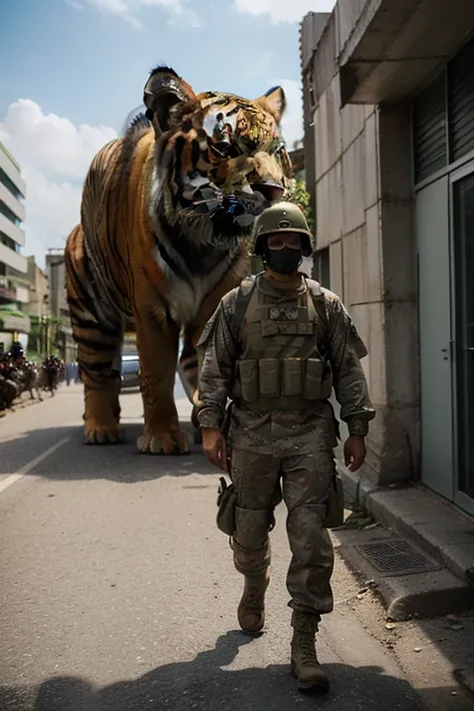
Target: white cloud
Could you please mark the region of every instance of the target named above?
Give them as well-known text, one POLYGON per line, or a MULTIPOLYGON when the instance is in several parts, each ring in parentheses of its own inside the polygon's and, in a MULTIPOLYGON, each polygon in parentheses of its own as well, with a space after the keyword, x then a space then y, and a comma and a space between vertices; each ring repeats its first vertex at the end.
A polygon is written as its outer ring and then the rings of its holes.
POLYGON ((94 154, 106 143, 116 137, 115 129, 105 126, 75 125, 68 119, 52 114, 44 114, 39 106, 31 100, 21 99, 9 106, 7 115, 0 125, 0 139, 20 164, 26 185, 26 218, 25 223, 26 243, 23 254, 35 254, 40 265, 44 264, 44 253, 48 247, 64 247, 64 240, 79 221, 82 185, 94 154))
POLYGON ((184 23, 193 27, 199 26, 199 21, 198 16, 195 10, 191 9, 188 5, 189 0, 64 0, 69 4, 83 8, 86 4, 105 14, 113 15, 127 22, 134 28, 139 28, 143 26, 136 14, 142 9, 148 7, 152 7, 164 9, 169 13, 171 22, 175 25, 178 21, 182 24, 184 23))
POLYGON ((331 12, 336 4, 336 0, 234 0, 234 5, 237 10, 251 14, 255 16, 269 15, 272 22, 275 24, 286 22, 291 23, 300 22, 304 16, 309 12, 331 12))
POLYGON ((273 79, 268 82, 268 86, 281 86, 285 93, 287 104, 286 109, 281 122, 281 131, 287 146, 287 150, 292 150, 294 142, 303 138, 303 126, 302 89, 299 81, 287 79, 273 79))

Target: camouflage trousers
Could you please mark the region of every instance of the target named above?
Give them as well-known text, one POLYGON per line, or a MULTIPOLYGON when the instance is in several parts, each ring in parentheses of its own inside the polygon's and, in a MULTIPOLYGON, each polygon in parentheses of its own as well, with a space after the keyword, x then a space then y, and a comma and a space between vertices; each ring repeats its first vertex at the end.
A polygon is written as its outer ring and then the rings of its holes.
POLYGON ((231 476, 237 496, 236 519, 236 529, 232 541, 235 568, 243 575, 253 575, 263 572, 270 565, 271 555, 269 536, 273 510, 283 499, 288 511, 286 525, 289 543, 292 556, 287 576, 287 588, 291 598, 289 605, 292 609, 311 614, 317 617, 321 614, 331 612, 333 608, 333 598, 330 582, 334 564, 333 547, 327 530, 321 526, 325 513, 325 503, 335 465, 332 450, 323 450, 300 455, 280 456, 252 452, 240 449, 232 449, 231 476))

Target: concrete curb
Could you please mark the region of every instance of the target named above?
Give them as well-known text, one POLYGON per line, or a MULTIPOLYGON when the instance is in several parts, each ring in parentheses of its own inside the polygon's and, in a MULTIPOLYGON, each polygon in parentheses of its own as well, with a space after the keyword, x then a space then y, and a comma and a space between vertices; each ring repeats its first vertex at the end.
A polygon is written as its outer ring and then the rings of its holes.
POLYGON ((375 488, 371 482, 348 471, 341 462, 337 461, 337 469, 343 481, 347 502, 356 509, 363 509, 386 529, 378 527, 371 530, 356 530, 345 527, 333 530, 340 543, 339 552, 346 562, 368 579, 374 580, 377 589, 385 603, 388 617, 401 620, 414 616, 427 617, 436 617, 454 612, 463 613, 474 609, 474 522, 460 513, 436 494, 417 486, 375 488), (435 571, 398 576, 379 573, 357 550, 356 545, 366 542, 394 537, 405 537, 439 568, 435 571))
POLYGON ((474 587, 474 519, 463 515, 441 497, 422 487, 414 486, 374 487, 372 483, 350 472, 341 462, 337 460, 337 470, 344 483, 344 488, 349 501, 357 502, 382 525, 393 527, 413 539, 432 556, 456 575, 474 587))

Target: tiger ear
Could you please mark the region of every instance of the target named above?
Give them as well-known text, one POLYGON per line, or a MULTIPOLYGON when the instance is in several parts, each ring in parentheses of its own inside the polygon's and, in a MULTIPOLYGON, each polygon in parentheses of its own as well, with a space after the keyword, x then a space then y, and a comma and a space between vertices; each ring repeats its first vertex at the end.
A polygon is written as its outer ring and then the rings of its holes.
POLYGON ((182 79, 177 74, 172 68, 160 66, 153 70, 144 88, 144 94, 143 101, 147 108, 146 115, 152 122, 156 131, 160 134, 168 130, 172 126, 171 115, 171 110, 175 105, 197 98, 191 87, 182 79))
POLYGON ((286 97, 283 89, 280 85, 272 88, 256 100, 259 105, 273 115, 277 123, 279 124, 286 108, 286 97))

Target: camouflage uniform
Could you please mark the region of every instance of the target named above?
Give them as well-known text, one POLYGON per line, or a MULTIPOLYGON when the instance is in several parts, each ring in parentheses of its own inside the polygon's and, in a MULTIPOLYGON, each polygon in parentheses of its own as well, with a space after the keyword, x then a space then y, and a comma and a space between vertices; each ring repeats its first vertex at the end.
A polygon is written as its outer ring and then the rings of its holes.
MULTIPOLYGON (((326 495, 334 468, 333 449, 337 444, 333 411, 329 402, 324 400, 305 410, 257 412, 234 400, 229 436, 232 453, 232 478, 238 497, 237 531, 234 540, 235 565, 242 574, 264 570, 270 563, 270 550, 266 531, 268 527, 266 514, 282 499, 279 484, 282 477, 284 498, 289 510, 288 533, 293 556, 287 584, 292 598, 291 607, 327 613, 332 609, 332 597, 329 580, 333 564, 333 556, 328 534, 320 525, 326 495)), ((234 289, 223 298, 200 339, 201 361, 199 396, 202 406, 198 416, 201 427, 222 427, 227 399, 233 394, 236 365, 242 351, 242 335, 234 330, 233 321, 238 289, 234 289)), ((329 291, 322 289, 332 334, 330 342, 333 383, 337 399, 341 406, 341 419, 346 422, 351 434, 365 435, 374 413, 368 394, 366 381, 357 353, 360 342, 350 317, 338 297, 329 291)), ((283 294, 259 274, 256 286, 270 302, 279 303, 283 294)), ((303 279, 298 295, 307 291, 306 283, 303 279)), ((324 324, 317 324, 322 332, 324 324)))
POLYGON ((203 428, 222 428, 228 399, 232 401, 232 412, 227 441, 230 448, 231 476, 237 497, 232 544, 235 568, 245 576, 247 586, 238 612, 254 613, 254 620, 244 626, 259 631, 263 625, 263 596, 269 580, 270 546, 268 535, 272 526, 273 510, 283 498, 288 509, 287 530, 292 557, 287 577, 287 587, 291 597, 292 625, 296 629, 308 620, 314 632, 322 615, 333 610, 333 597, 330 582, 334 560, 332 545, 327 531, 323 526, 328 492, 335 469, 333 449, 337 444, 337 424, 329 399, 332 385, 341 408, 340 418, 347 423, 350 434, 366 436, 369 422, 375 415, 368 393, 366 379, 359 360, 367 352, 349 315, 338 296, 302 276, 299 288, 289 293, 276 288, 261 274, 256 276, 242 316, 243 286, 225 295, 205 329, 198 345, 200 369, 198 421, 203 428), (284 362, 277 378, 283 383, 278 398, 270 395, 275 361, 284 362), (267 371, 259 371, 257 389, 252 383, 252 363, 266 363, 267 371), (323 384, 318 392, 311 394, 310 364, 323 384), (304 375, 293 371, 297 360, 304 360, 304 375), (323 305, 325 319, 314 307, 316 296, 323 305), (261 581, 254 587, 252 600, 251 579, 261 581), (303 393, 294 385, 303 381, 303 393), (321 362, 326 363, 321 375, 321 362))

